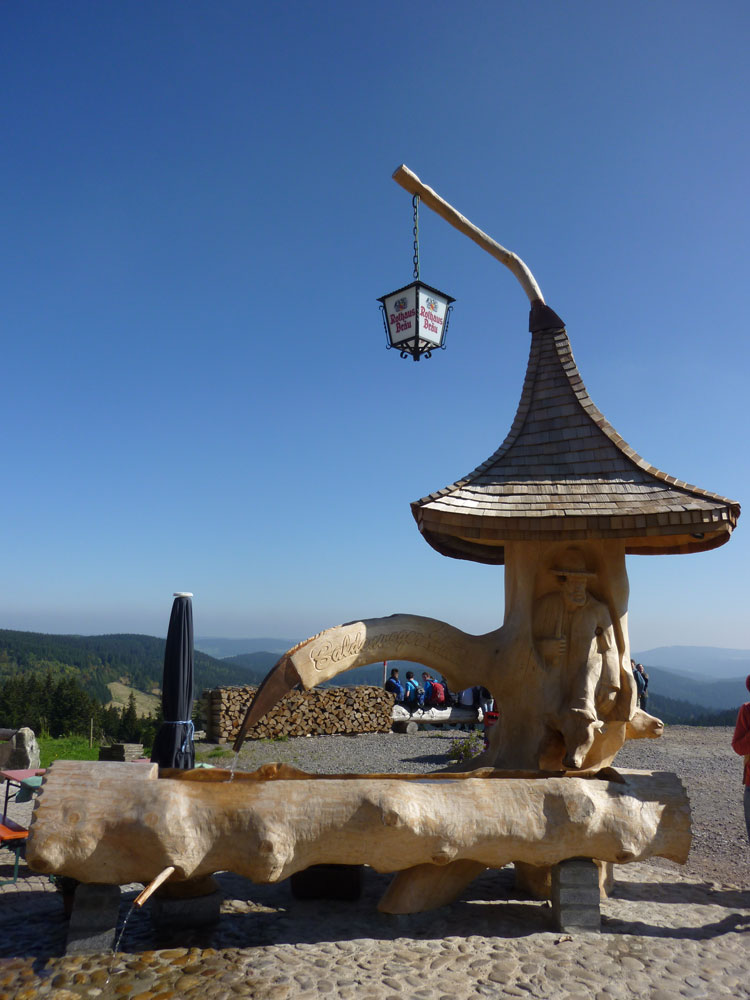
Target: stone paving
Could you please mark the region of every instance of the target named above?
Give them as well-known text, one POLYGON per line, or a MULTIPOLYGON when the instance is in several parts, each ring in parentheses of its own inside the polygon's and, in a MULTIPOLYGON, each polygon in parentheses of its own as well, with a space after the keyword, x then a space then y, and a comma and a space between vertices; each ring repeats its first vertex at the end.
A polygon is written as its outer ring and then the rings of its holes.
MULTIPOLYGON (((595 998, 601 1000, 750 997, 750 891, 683 879, 672 870, 644 863, 618 867, 616 895, 602 904, 602 934, 566 935, 553 930, 549 905, 517 896, 510 869, 485 873, 456 904, 425 914, 395 917, 377 913, 375 906, 389 879, 366 868, 362 898, 355 903, 302 901, 292 898, 287 884, 260 887, 229 873, 217 875, 224 897, 220 921, 214 928, 201 931, 156 931, 151 922, 147 907, 130 915, 116 955, 64 956, 66 925, 61 899, 47 881, 23 868, 18 884, 0 889, 0 1000, 73 1000, 80 997, 150 1000, 187 997, 276 999, 326 997, 344 1000, 412 997, 427 1000, 473 1000, 480 997, 595 998)), ((120 927, 128 914, 139 886, 123 888, 120 927)), ((5 878, 8 851, 0 855, 0 875, 5 878)))
MULTIPOLYGON (((390 878, 365 868, 363 895, 357 902, 303 901, 292 898, 288 882, 263 887, 226 872, 216 876, 224 896, 219 923, 209 930, 156 930, 151 921, 148 905, 131 913, 131 903, 141 886, 123 886, 119 925, 124 928, 117 955, 64 956, 67 926, 61 898, 47 879, 34 874, 22 863, 17 885, 0 886, 0 1000, 101 998, 105 1000, 168 1000, 174 998, 285 1000, 387 1000, 393 998, 428 1000, 475 1000, 482 997, 553 998, 557 1000, 653 1000, 750 998, 750 890, 687 877, 677 865, 658 861, 616 867, 616 893, 602 904, 602 933, 564 935, 553 928, 550 905, 521 897, 514 889, 511 869, 488 871, 473 883, 459 902, 425 914, 395 917, 378 913, 375 907, 390 878)), ((12 853, 0 849, 0 881, 12 875, 12 853)), ((28 825, 31 805, 11 806, 10 816, 28 825)))

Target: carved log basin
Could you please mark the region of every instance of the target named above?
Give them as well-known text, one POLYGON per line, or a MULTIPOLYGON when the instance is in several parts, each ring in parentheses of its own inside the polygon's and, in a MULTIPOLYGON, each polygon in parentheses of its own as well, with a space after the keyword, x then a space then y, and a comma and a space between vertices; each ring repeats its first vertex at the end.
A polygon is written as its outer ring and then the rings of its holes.
POLYGON ((176 870, 171 880, 188 880, 228 869, 259 883, 277 882, 314 864, 365 864, 380 872, 399 872, 386 897, 400 881, 443 883, 443 889, 429 892, 430 906, 447 902, 483 867, 500 868, 512 861, 545 867, 574 856, 621 864, 658 855, 684 864, 691 842, 689 801, 679 778, 672 773, 606 769, 590 775, 483 769, 468 773, 311 775, 286 765, 268 764, 251 773, 223 770, 165 771, 150 763, 56 761, 48 770, 33 812, 26 861, 36 871, 71 876, 83 882, 113 884, 148 883, 171 864, 176 870))

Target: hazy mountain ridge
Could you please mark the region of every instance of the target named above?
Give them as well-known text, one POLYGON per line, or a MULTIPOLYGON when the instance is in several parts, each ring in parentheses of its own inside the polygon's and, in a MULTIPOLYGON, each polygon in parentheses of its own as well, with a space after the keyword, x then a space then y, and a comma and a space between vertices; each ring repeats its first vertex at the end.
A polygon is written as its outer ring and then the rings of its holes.
POLYGON ((728 710, 719 711, 705 708, 683 700, 662 696, 657 694, 649 697, 646 711, 668 724, 676 725, 723 726, 735 726, 737 710, 733 708, 728 710))
POLYGON ((259 652, 276 653, 277 657, 301 641, 266 637, 241 639, 214 637, 196 637, 194 641, 195 648, 217 659, 232 659, 236 657, 259 652))
MULTIPOLYGON (((223 662, 230 663, 246 669, 249 677, 244 683, 259 684, 279 659, 279 654, 265 651, 258 651, 226 658, 223 662)), ((366 685, 383 686, 383 667, 381 662, 364 666, 341 674, 332 680, 324 682, 321 686, 347 686, 366 685)), ((388 662, 388 674, 393 667, 398 668, 403 679, 407 670, 412 669, 417 677, 423 668, 420 664, 396 660, 388 662)))
POLYGON ((750 672, 750 650, 700 646, 682 646, 677 645, 656 648, 638 652, 631 652, 631 656, 638 662, 665 669, 683 675, 696 675, 701 679, 711 681, 738 678, 744 679, 750 672))
MULTIPOLYGON (((743 681, 750 672, 750 650, 695 646, 666 646, 632 653, 633 659, 644 664, 650 679, 648 693, 713 710, 724 710, 737 707, 748 697, 743 681)), ((215 639, 210 641, 216 643, 228 642, 241 647, 241 654, 226 657, 226 662, 244 666, 253 671, 263 670, 267 673, 281 654, 291 648, 296 643, 281 639, 215 639), (259 643, 269 643, 264 650, 258 649, 259 643)), ((339 684, 382 683, 383 671, 381 662, 339 675, 333 682, 339 684)), ((403 677, 406 670, 412 669, 418 678, 423 668, 419 663, 392 660, 388 662, 388 668, 397 667, 403 677)), ((196 640, 196 644, 207 640, 196 640)))
MULTIPOLYGON (((74 676, 86 691, 105 703, 112 698, 108 685, 125 678, 130 686, 146 693, 161 685, 165 639, 139 634, 113 634, 88 636, 0 630, 0 680, 18 673, 52 674, 56 676, 74 676)), ((749 697, 742 680, 750 671, 750 651, 709 647, 671 646, 634 653, 634 659, 643 663, 649 676, 650 710, 670 721, 683 721, 735 710, 749 697)), ((196 641, 195 664, 195 692, 198 697, 203 689, 221 686, 259 684, 283 653, 296 643, 292 640, 271 637, 232 639, 199 637, 196 641), (205 652, 207 648, 231 654, 220 657, 205 652)), ((384 682, 382 661, 341 674, 328 684, 348 685, 367 684, 379 686, 384 682)), ((420 678, 421 664, 396 660, 388 662, 388 670, 397 666, 403 678, 409 668, 420 678)))
POLYGON ((646 660, 641 660, 649 677, 648 695, 658 695, 715 711, 719 710, 736 709, 750 697, 742 680, 738 678, 712 681, 698 679, 692 676, 650 665, 646 660))
MULTIPOLYGON (((696 719, 719 712, 735 711, 748 697, 742 680, 750 671, 750 650, 725 649, 718 647, 669 646, 633 653, 633 658, 643 663, 649 676, 649 693, 654 714, 662 713, 669 721, 696 719), (683 672, 659 663, 685 663, 687 669, 683 672)), ((249 649, 243 654, 231 657, 226 661, 246 667, 253 676, 247 683, 258 683, 278 659, 278 653, 249 649)), ((327 684, 344 685, 367 684, 381 685, 383 681, 382 662, 343 673, 327 684)), ((238 645, 256 646, 261 642, 268 642, 281 653, 295 645, 284 640, 227 640, 238 645)), ((413 662, 388 660, 388 671, 393 667, 399 668, 401 678, 409 668, 420 678, 422 666, 413 662)))
POLYGON ((257 651, 223 658, 221 662, 235 666, 245 671, 246 677, 243 683, 258 686, 277 661, 279 657, 276 652, 262 651, 257 651))

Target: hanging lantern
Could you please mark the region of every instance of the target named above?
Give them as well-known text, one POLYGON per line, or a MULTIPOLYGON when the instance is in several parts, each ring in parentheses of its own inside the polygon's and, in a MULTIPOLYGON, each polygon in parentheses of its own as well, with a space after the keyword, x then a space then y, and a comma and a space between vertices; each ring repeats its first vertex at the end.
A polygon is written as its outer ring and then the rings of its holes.
POLYGON ((444 348, 450 314, 454 298, 420 281, 419 272, 418 210, 419 195, 413 197, 414 215, 414 281, 410 284, 379 298, 387 339, 387 349, 396 348, 402 358, 410 356, 417 362, 423 354, 428 359, 433 349, 444 348))

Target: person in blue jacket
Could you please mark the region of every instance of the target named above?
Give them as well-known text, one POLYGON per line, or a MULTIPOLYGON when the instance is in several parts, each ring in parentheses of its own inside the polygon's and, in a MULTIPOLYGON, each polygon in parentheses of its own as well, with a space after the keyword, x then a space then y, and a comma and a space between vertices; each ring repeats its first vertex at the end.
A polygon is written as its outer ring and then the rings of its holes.
POLYGON ((411 712, 418 708, 423 704, 423 694, 420 689, 418 684, 414 678, 414 673, 411 671, 407 671, 406 676, 405 699, 404 704, 411 712))
POLYGON ((397 668, 392 668, 390 675, 385 684, 385 690, 394 694, 395 696, 396 703, 400 704, 404 702, 405 692, 404 688, 399 679, 399 672, 397 668))
POLYGON ((635 661, 631 658, 631 669, 636 684, 637 692, 637 706, 642 709, 642 701, 645 694, 646 686, 646 682, 642 673, 637 668, 635 661))

